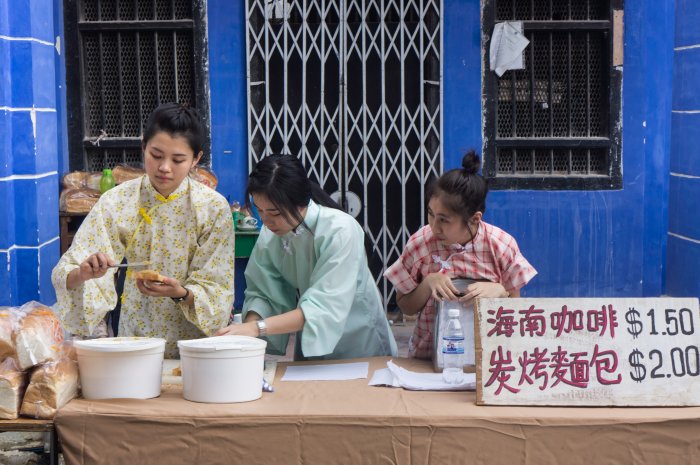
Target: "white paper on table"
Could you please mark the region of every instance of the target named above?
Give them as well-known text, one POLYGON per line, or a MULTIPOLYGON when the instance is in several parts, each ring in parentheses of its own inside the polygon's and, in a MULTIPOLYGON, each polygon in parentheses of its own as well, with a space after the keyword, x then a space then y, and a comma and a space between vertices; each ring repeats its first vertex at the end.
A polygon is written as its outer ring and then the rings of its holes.
POLYGON ((507 70, 518 69, 524 69, 524 58, 522 53, 529 43, 529 40, 523 34, 523 22, 502 22, 495 25, 491 40, 489 53, 490 65, 490 70, 495 72, 500 78, 507 70))
POLYGON ((442 373, 418 373, 407 370, 389 361, 387 363, 388 369, 376 370, 368 385, 383 385, 395 387, 402 387, 409 390, 447 390, 451 391, 476 390, 476 380, 475 373, 465 373, 462 383, 456 384, 445 383, 442 379, 442 373))
POLYGON ((347 380, 367 378, 369 362, 356 362, 354 363, 331 364, 315 365, 308 365, 288 366, 280 381, 316 381, 339 380, 347 380))
POLYGON ((368 384, 372 386, 380 386, 401 387, 401 386, 388 368, 376 370, 373 375, 368 384))

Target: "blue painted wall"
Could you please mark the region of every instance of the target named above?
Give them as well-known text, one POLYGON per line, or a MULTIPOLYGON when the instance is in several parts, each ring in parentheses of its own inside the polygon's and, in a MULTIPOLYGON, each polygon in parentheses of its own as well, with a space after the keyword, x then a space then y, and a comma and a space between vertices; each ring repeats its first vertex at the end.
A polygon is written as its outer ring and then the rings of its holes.
MULTIPOLYGON (((652 296, 664 293, 667 236, 669 270, 677 266, 678 257, 700 257, 699 243, 677 240, 674 234, 697 238, 697 222, 679 221, 688 207, 680 203, 698 193, 686 177, 672 176, 669 187, 669 171, 699 176, 700 164, 690 141, 700 130, 699 116, 679 111, 700 109, 700 96, 685 76, 697 75, 700 49, 675 50, 674 43, 698 44, 697 9, 691 9, 692 0, 625 2, 625 53, 623 87, 623 189, 615 191, 504 191, 490 193, 486 219, 515 235, 525 255, 541 273, 526 289, 524 295, 559 296, 652 296), (673 157, 671 161, 671 110, 673 116, 673 157), (679 16, 678 34, 674 23, 676 2, 679 16), (675 100, 672 94, 675 58, 675 100), (669 191, 672 197, 669 227, 669 191)), ((47 278, 58 257, 57 216, 58 173, 66 170, 63 62, 52 45, 61 30, 60 0, 0 0, 0 35, 21 40, 0 39, 0 82, 10 83, 0 88, 0 257, 0 290, 11 289, 10 300, 16 303, 31 298, 54 299, 47 278), (34 137, 33 114, 38 130, 34 137), (43 111, 31 112, 32 105, 43 111)), ((239 1, 208 0, 208 27, 213 167, 220 179, 219 191, 231 199, 242 199, 247 173, 247 131, 244 3, 239 1)), ((481 94, 480 6, 479 0, 444 0, 443 120, 445 169, 458 166, 464 149, 482 147, 481 94)), ((681 281, 669 271, 669 291, 681 281)), ((237 289, 242 289, 242 266, 238 266, 237 289)), ((698 295, 697 278, 688 289, 698 295)), ((0 304, 7 303, 8 293, 0 293, 0 304)))
POLYGON ((488 218, 516 235, 523 251, 541 273, 525 293, 534 295, 593 296, 655 296, 664 292, 663 274, 665 259, 665 231, 667 222, 668 156, 670 139, 671 83, 669 79, 673 49, 673 2, 637 2, 627 1, 625 13, 625 48, 623 78, 623 189, 618 191, 571 192, 498 192, 490 197, 491 214, 488 218))
POLYGON ((69 161, 68 140, 66 129, 67 125, 66 100, 66 80, 65 57, 65 48, 63 12, 63 0, 54 0, 53 20, 55 39, 57 42, 57 49, 55 79, 56 97, 56 118, 60 129, 57 133, 56 147, 58 152, 57 163, 58 173, 61 174, 70 171, 69 161))
POLYGON ((700 136, 700 87, 697 82, 700 71, 700 9, 696 0, 676 0, 676 23, 673 84, 673 101, 670 190, 669 209, 667 285, 668 294, 676 296, 700 296, 700 275, 698 268, 700 261, 700 217, 697 213, 697 204, 700 197, 700 152, 697 141, 700 136))
MULTIPOLYGON (((247 119, 245 13, 245 3, 241 1, 212 0, 208 1, 208 14, 210 77, 212 144, 212 166, 220 181, 217 190, 231 201, 236 200, 243 202, 248 170, 247 145, 247 119)), ((244 273, 247 260, 237 258, 235 273, 235 299, 234 308, 238 309, 242 308, 245 285, 244 273)))
POLYGON ((242 201, 247 171, 247 119, 245 13, 245 3, 241 1, 232 2, 225 0, 209 0, 208 7, 210 82, 212 137, 212 158, 213 168, 220 180, 218 190, 228 197, 242 201))
MULTIPOLYGON (((494 191, 489 195, 486 219, 515 235, 523 252, 540 273, 524 291, 524 295, 558 296, 655 296, 664 293, 664 267, 666 256, 667 209, 672 82, 669 78, 673 64, 674 1, 626 1, 625 18, 625 54, 623 86, 623 163, 624 185, 622 190, 585 192, 575 191, 494 191)), ((209 19, 214 167, 225 181, 222 192, 238 197, 242 191, 246 172, 245 137, 246 119, 244 46, 245 42, 244 12, 241 5, 218 0, 209 2, 209 19), (223 148, 238 147, 241 153, 223 154, 223 148), (224 101, 218 102, 216 96, 222 96, 224 101)), ((480 5, 478 0, 444 1, 443 81, 444 85, 444 157, 446 169, 459 166, 464 149, 482 147, 481 94, 480 5)))
POLYGON ((38 300, 50 304, 56 300, 49 274, 59 257, 58 224, 58 169, 60 133, 56 109, 57 93, 55 78, 57 58, 55 45, 53 0, 0 0, 0 118, 0 228, 0 305, 17 305, 30 300, 38 300))

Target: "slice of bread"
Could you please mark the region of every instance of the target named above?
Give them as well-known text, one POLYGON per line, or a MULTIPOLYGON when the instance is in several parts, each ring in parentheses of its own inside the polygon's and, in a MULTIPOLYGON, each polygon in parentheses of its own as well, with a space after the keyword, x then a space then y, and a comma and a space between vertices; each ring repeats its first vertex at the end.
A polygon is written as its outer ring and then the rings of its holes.
POLYGON ((131 274, 132 279, 141 280, 162 282, 165 278, 156 271, 152 270, 141 270, 139 271, 132 271, 131 274))

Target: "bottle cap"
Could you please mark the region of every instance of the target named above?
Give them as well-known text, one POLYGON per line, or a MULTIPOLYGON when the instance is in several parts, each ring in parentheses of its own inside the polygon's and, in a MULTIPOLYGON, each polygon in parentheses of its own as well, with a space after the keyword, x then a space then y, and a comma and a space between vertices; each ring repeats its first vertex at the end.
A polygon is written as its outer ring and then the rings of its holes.
POLYGON ((460 313, 460 310, 457 308, 450 308, 448 311, 448 316, 451 317, 459 317, 460 313))
POLYGON ((112 174, 112 170, 107 168, 106 168, 104 169, 103 170, 103 175, 110 175, 112 174))

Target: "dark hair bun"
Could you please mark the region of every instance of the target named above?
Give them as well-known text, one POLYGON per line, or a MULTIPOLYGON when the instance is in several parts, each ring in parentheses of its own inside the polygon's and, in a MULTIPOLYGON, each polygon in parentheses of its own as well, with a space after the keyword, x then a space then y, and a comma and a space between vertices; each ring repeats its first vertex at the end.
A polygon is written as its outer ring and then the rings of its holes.
POLYGON ((474 150, 469 150, 464 156, 462 160, 462 165, 463 169, 462 171, 464 175, 473 175, 478 173, 481 166, 481 160, 474 150))

